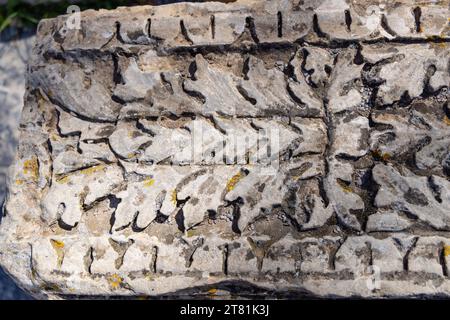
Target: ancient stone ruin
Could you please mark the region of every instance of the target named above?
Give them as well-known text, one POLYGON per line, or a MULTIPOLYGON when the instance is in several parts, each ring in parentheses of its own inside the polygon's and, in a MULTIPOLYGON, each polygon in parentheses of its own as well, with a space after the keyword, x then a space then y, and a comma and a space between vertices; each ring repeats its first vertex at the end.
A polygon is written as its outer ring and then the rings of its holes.
POLYGON ((244 0, 231 3, 183 3, 157 7, 149 6, 82 12, 80 25, 74 28, 69 15, 41 22, 29 69, 26 96, 20 127, 20 145, 9 178, 9 191, 0 228, 0 263, 23 287, 37 297, 56 298, 108 297, 226 297, 233 296, 295 298, 304 297, 375 297, 450 296, 450 206, 449 13, 449 1, 392 1, 310 0, 258 1, 244 0))

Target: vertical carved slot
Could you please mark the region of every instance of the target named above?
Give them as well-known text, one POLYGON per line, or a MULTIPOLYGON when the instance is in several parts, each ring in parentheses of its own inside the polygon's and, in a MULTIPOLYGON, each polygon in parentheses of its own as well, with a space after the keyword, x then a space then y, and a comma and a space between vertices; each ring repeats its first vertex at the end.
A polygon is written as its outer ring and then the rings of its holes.
POLYGON ((352 31, 351 30, 352 19, 351 14, 349 10, 345 10, 344 12, 345 16, 345 21, 346 27, 348 32, 352 31))
POLYGON ((121 23, 118 21, 115 22, 116 33, 116 37, 118 41, 122 43, 124 42, 121 35, 121 23))
POLYGON ((278 24, 277 25, 278 37, 281 38, 283 37, 283 20, 282 13, 279 11, 277 14, 277 20, 278 24))
POLYGON ((381 20, 381 27, 389 34, 394 37, 397 35, 390 27, 387 20, 386 16, 383 14, 382 13, 381 20))
POLYGON ((188 32, 186 28, 183 20, 180 20, 180 27, 181 33, 187 42, 192 45, 193 43, 193 42, 190 38, 188 32))
POLYGON ((151 29, 152 21, 150 17, 147 21, 146 32, 147 30, 147 35, 150 39, 152 37, 151 34, 151 29))
POLYGON ((417 7, 413 9, 413 11, 415 22, 415 29, 417 33, 420 33, 422 31, 421 28, 421 14, 422 16, 421 8, 419 7, 417 7))
POLYGON ((249 16, 250 17, 246 17, 246 27, 249 31, 253 40, 255 43, 259 43, 259 39, 256 32, 256 28, 254 23, 254 19, 253 18, 249 16))
POLYGON ((445 243, 442 243, 441 246, 439 253, 439 261, 442 267, 442 273, 444 277, 448 277, 448 272, 446 258, 446 252, 445 243))
POLYGON ((213 15, 211 15, 210 20, 211 31, 211 35, 212 39, 215 39, 215 16, 213 15))
POLYGON ((313 19, 313 31, 316 33, 319 38, 324 38, 326 37, 325 33, 321 30, 319 25, 318 18, 317 14, 314 14, 313 19))

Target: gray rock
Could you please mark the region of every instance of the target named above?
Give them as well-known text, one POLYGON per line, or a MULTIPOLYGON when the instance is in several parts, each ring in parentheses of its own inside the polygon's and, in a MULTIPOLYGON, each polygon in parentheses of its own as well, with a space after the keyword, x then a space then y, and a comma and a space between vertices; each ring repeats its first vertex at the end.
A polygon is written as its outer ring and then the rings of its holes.
POLYGON ((403 45, 397 46, 394 50, 386 51, 372 46, 363 47, 362 54, 368 58, 371 63, 379 65, 377 76, 384 82, 379 86, 378 97, 381 104, 391 104, 401 99, 406 91, 410 98, 416 98, 422 94, 427 84, 430 86, 430 90, 436 91, 445 86, 447 86, 450 81, 448 74, 448 61, 444 58, 447 54, 448 50, 445 45, 441 45, 436 46, 432 44, 425 45, 421 44, 415 45, 403 45), (398 78, 397 74, 401 72, 404 77, 398 78))
POLYGON ((231 3, 186 3, 157 7, 148 6, 83 12, 81 30, 71 30, 65 24, 67 16, 42 21, 32 58, 19 135, 19 148, 8 178, 9 195, 0 228, 0 263, 27 291, 40 298, 169 296, 204 297, 218 291, 227 296, 224 281, 243 288, 239 295, 267 296, 268 292, 319 297, 394 297, 450 295, 448 272, 450 208, 448 117, 448 22, 441 18, 449 10, 441 4, 423 2, 420 22, 414 16, 415 1, 389 4, 372 1, 269 1, 243 0, 231 3))
POLYGON ((412 224, 408 220, 399 215, 399 213, 395 212, 378 212, 369 216, 368 219, 366 228, 368 232, 381 231, 393 232, 394 231, 402 231, 408 228, 412 224))
MULTIPOLYGON (((30 56, 34 38, 30 32, 26 32, 22 34, 18 34, 17 30, 11 28, 2 32, 2 38, 4 37, 0 43, 0 112, 1 116, 0 131, 0 212, 3 214, 2 206, 6 196, 6 182, 7 168, 14 160, 18 139, 18 127, 25 89, 25 82, 26 64, 30 56)), ((20 289, 12 280, 9 276, 0 269, 0 300, 19 300, 30 299, 31 297, 20 289)))
POLYGON ((390 208, 405 211, 428 223, 435 228, 440 229, 447 230, 450 222, 450 201, 449 192, 450 182, 446 179, 436 176, 424 177, 426 176, 416 176, 406 168, 402 168, 402 174, 391 166, 379 164, 373 168, 373 174, 375 182, 380 185, 378 192, 375 199, 375 206, 382 208, 390 208))

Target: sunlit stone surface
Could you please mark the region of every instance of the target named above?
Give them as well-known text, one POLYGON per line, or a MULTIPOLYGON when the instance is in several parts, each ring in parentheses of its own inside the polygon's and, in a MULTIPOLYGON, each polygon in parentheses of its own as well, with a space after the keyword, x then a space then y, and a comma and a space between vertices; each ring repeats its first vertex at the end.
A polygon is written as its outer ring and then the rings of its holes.
POLYGON ((105 297, 245 295, 284 297, 321 296, 404 297, 418 295, 449 295, 450 217, 450 157, 448 5, 407 1, 392 6, 372 1, 239 1, 229 4, 211 3, 125 8, 109 11, 83 11, 79 30, 66 27, 67 16, 40 22, 38 40, 31 60, 17 156, 9 178, 9 194, 0 228, 0 263, 21 285, 36 296, 50 298, 105 297))

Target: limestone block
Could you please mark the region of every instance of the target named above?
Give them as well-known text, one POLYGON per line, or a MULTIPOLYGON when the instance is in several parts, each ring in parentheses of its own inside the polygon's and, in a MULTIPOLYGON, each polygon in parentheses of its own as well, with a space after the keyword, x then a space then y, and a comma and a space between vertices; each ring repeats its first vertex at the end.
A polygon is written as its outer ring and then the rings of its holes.
POLYGON ((450 196, 448 23, 442 18, 448 10, 443 3, 404 0, 394 4, 376 0, 352 1, 280 1, 241 0, 234 2, 179 3, 160 7, 145 6, 82 12, 80 29, 66 28, 67 16, 41 21, 30 65, 19 132, 17 153, 8 176, 8 194, 0 224, 0 263, 23 288, 40 298, 201 297, 210 289, 226 290, 225 285, 239 288, 238 295, 260 298, 287 292, 315 297, 400 297, 432 295, 450 296, 449 267, 450 196))

